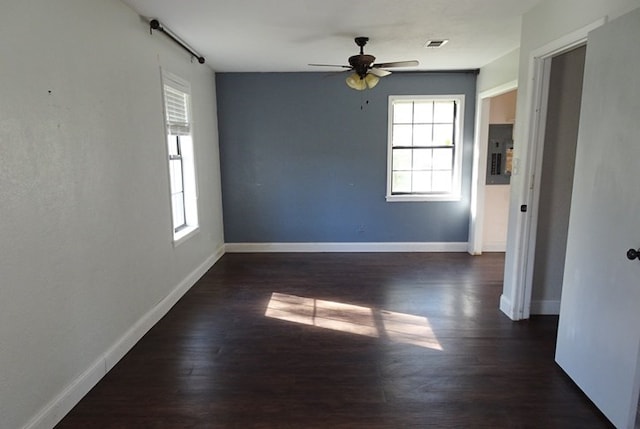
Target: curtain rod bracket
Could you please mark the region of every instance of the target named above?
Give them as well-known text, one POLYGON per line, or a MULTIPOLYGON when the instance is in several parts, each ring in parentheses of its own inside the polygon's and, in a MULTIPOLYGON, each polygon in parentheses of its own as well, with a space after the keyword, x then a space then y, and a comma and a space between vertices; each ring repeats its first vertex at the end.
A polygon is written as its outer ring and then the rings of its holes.
POLYGON ((188 45, 184 42, 170 30, 162 25, 157 19, 152 19, 149 21, 150 29, 150 34, 153 34, 153 30, 161 31, 177 44, 190 53, 193 57, 197 58, 198 62, 201 64, 205 64, 205 58, 199 54, 188 45))

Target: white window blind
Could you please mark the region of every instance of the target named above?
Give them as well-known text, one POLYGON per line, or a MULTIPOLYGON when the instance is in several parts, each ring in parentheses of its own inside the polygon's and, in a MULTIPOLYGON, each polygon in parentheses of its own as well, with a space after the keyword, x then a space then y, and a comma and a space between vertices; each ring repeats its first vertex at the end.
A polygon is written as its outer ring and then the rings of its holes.
POLYGON ((164 84, 165 112, 168 134, 180 136, 190 135, 190 122, 188 114, 188 93, 187 93, 175 88, 169 84, 164 84))

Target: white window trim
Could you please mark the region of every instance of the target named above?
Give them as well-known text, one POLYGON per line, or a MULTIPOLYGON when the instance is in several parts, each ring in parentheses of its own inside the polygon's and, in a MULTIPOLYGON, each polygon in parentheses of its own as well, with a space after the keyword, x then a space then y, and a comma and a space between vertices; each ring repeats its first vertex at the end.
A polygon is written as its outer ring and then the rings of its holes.
POLYGON ((188 226, 173 234, 173 243, 175 247, 183 243, 193 236, 199 232, 199 226, 198 225, 194 226, 188 226))
POLYGON ((462 139, 463 133, 464 120, 465 98, 465 94, 455 94, 451 95, 404 95, 400 96, 394 95, 389 96, 388 107, 388 128, 387 151, 387 179, 386 202, 427 202, 450 201, 460 201, 462 185, 461 179, 463 143, 462 139), (444 194, 439 193, 427 194, 416 194, 392 195, 391 191, 392 187, 392 160, 393 102, 403 100, 454 100, 458 102, 457 117, 457 122, 454 130, 455 134, 454 167, 452 186, 452 192, 444 194))
POLYGON ((191 86, 187 81, 172 73, 161 69, 162 99, 164 136, 165 138, 165 154, 167 169, 169 203, 171 223, 170 226, 174 247, 183 243, 198 232, 199 228, 198 199, 198 188, 196 166, 196 160, 194 138, 194 122, 192 118, 193 112, 191 102, 191 86), (164 90, 165 84, 189 95, 187 109, 190 118, 189 147, 184 155, 185 161, 183 165, 185 216, 186 226, 175 232, 173 225, 173 208, 171 198, 171 192, 169 156, 167 122, 164 90))

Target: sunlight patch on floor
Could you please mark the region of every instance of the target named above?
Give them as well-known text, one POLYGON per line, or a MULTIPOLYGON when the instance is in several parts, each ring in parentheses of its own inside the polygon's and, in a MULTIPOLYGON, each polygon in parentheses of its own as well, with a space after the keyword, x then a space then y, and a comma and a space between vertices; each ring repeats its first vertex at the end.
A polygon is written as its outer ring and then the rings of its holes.
POLYGON ((264 316, 268 317, 328 329, 376 338, 387 338, 392 341, 400 343, 409 344, 441 351, 442 347, 436 337, 426 317, 411 315, 349 304, 296 296, 273 292, 264 316))

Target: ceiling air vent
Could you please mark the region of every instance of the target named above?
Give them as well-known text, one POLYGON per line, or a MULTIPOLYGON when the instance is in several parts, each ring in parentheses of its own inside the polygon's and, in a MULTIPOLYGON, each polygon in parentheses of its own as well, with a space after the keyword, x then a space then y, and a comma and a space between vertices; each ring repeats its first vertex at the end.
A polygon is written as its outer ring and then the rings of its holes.
POLYGON ((446 39, 439 39, 437 40, 430 40, 426 42, 425 47, 426 48, 439 48, 446 44, 449 41, 446 39))

